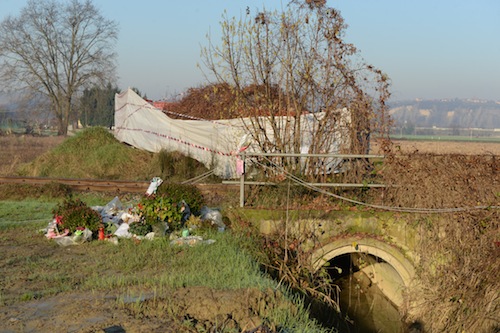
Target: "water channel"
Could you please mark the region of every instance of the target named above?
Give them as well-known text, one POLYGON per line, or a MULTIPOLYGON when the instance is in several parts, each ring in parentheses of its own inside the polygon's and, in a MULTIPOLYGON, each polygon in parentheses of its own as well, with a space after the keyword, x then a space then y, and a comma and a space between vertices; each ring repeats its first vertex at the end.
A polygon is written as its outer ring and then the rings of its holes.
POLYGON ((340 332, 359 333, 365 333, 386 332, 395 333, 404 332, 404 325, 397 307, 387 298, 376 284, 372 282, 366 273, 360 269, 373 264, 379 263, 383 260, 367 254, 344 254, 331 260, 328 271, 334 282, 340 289, 339 300, 342 319, 338 328, 340 332))

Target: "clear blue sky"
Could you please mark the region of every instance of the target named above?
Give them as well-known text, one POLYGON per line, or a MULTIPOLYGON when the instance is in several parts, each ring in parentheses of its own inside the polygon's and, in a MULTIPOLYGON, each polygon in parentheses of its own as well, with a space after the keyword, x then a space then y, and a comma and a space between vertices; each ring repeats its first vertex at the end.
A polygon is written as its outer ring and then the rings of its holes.
MULTIPOLYGON (((346 39, 357 46, 365 60, 388 74, 392 81, 392 93, 395 100, 419 98, 427 99, 444 98, 475 98, 500 100, 500 0, 329 0, 327 5, 339 8, 348 26, 346 39)), ((117 45, 119 85, 121 89, 135 87, 152 99, 167 97, 204 83, 204 79, 196 64, 200 62, 200 45, 207 45, 206 35, 209 30, 216 34, 224 9, 231 16, 240 16, 248 6, 254 12, 263 5, 268 9, 279 8, 288 1, 236 0, 144 0, 140 1, 124 0, 93 0, 104 16, 117 22, 121 28, 117 45)), ((9 14, 17 15, 26 4, 26 0, 0 0, 0 20, 9 14)))

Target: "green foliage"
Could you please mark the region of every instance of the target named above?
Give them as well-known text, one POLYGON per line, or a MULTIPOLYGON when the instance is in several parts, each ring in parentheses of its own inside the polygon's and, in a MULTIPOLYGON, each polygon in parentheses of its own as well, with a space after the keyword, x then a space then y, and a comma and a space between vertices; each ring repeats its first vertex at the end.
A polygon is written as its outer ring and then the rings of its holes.
POLYGON ((131 233, 138 236, 144 236, 151 232, 152 232, 153 228, 151 224, 146 223, 144 219, 142 219, 138 222, 135 222, 130 224, 129 231, 131 233))
POLYGON ((157 191, 157 195, 167 196, 173 200, 173 202, 179 203, 184 200, 189 206, 193 214, 198 214, 201 208, 205 205, 203 196, 200 191, 196 186, 187 184, 183 184, 167 183, 163 182, 158 188, 157 191))
POLYGON ((141 221, 137 223, 132 223, 131 226, 132 230, 130 232, 134 233, 133 230, 141 231, 141 233, 135 233, 139 235, 144 235, 144 232, 148 232, 152 230, 152 226, 161 222, 167 222, 171 231, 179 230, 181 227, 181 220, 182 214, 180 210, 180 206, 171 197, 166 195, 156 194, 157 195, 146 196, 142 198, 138 205, 138 213, 141 217, 141 221))
POLYGON ((80 227, 87 228, 94 233, 97 232, 102 223, 102 219, 99 213, 98 213, 81 200, 79 199, 68 198, 56 206, 52 211, 57 220, 60 218, 60 223, 59 230, 67 229, 72 233, 80 227))

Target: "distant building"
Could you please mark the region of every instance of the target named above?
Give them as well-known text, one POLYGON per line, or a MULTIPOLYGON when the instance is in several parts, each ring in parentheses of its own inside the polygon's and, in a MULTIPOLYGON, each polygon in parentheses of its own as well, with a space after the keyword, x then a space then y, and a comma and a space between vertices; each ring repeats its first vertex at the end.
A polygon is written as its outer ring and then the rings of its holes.
POLYGON ((172 102, 164 101, 154 101, 150 102, 153 106, 157 108, 162 110, 167 109, 167 108, 171 103, 172 102))

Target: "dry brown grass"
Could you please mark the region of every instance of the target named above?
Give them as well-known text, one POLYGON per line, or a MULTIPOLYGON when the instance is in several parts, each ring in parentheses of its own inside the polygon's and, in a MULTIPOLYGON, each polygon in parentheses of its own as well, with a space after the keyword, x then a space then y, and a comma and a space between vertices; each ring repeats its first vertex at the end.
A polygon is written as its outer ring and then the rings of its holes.
POLYGON ((386 155, 383 168, 379 172, 384 184, 389 185, 378 199, 386 206, 418 209, 422 214, 411 214, 408 223, 419 228, 421 237, 418 247, 419 263, 417 270, 421 285, 418 291, 409 296, 417 302, 415 312, 420 313, 416 319, 424 323, 428 332, 497 332, 500 325, 500 279, 500 242, 500 151, 500 144, 453 142, 446 143, 414 142, 401 142, 391 154, 386 155))
MULTIPOLYGON (((500 156, 500 143, 488 142, 449 141, 421 141, 399 140, 393 140, 394 148, 397 151, 405 153, 411 153, 415 152, 422 153, 445 154, 483 155, 484 154, 495 155, 500 156)), ((379 153, 379 147, 377 142, 373 142, 371 149, 372 153, 379 153)))
POLYGON ((429 219, 423 216, 419 222, 421 238, 418 250, 420 257, 418 275, 421 287, 410 295, 411 299, 416 300, 414 310, 418 319, 425 324, 426 332, 480 332, 489 333, 498 332, 500 325, 500 249, 498 242, 500 235, 500 210, 494 209, 440 215, 438 219, 429 219))
POLYGON ((423 208, 448 208, 499 205, 500 196, 500 160, 499 155, 476 155, 419 153, 397 154, 387 156, 384 162, 384 166, 378 172, 386 186, 382 199, 386 205, 400 207, 423 208))
POLYGON ((67 137, 59 136, 52 136, 40 137, 24 135, 20 136, 11 135, 9 136, 0 136, 0 176, 14 175, 16 170, 21 164, 33 161, 37 157, 49 150, 55 147, 64 141, 67 137))

